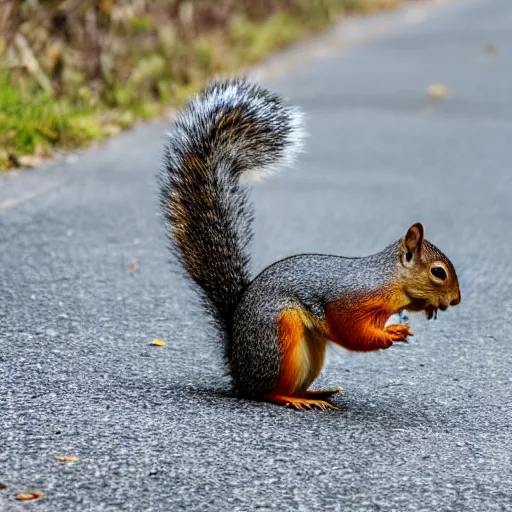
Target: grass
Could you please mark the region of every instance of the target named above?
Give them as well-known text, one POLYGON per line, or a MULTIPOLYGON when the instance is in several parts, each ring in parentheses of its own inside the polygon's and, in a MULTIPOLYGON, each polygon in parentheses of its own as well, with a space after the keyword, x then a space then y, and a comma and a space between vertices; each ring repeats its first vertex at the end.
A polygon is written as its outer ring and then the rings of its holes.
POLYGON ((126 44, 131 43, 123 55, 115 55, 113 71, 103 74, 101 88, 88 83, 81 69, 68 66, 62 77, 62 86, 58 95, 45 92, 29 74, 0 68, 0 171, 17 166, 33 165, 58 151, 82 147, 118 133, 138 119, 146 119, 161 114, 170 106, 177 106, 198 89, 214 74, 232 74, 247 65, 257 62, 269 54, 326 27, 346 12, 365 11, 393 6, 397 0, 296 0, 298 7, 295 12, 277 11, 262 20, 251 20, 243 16, 234 17, 226 27, 190 37, 181 38, 164 26, 157 29, 151 17, 133 18, 126 34, 126 44), (139 44, 139 40, 147 42, 149 34, 158 33, 158 43, 151 45, 139 44))
POLYGON ((57 149, 66 150, 85 146, 95 141, 100 141, 132 125, 135 119, 147 119, 163 111, 157 105, 145 102, 130 101, 126 109, 112 108, 105 104, 90 106, 64 98, 53 98, 33 84, 30 92, 22 92, 21 88, 10 83, 6 71, 0 71, 0 171, 13 167, 30 166, 53 154, 57 149))
POLYGON ((102 131, 97 111, 75 105, 71 105, 64 99, 56 100, 34 86, 34 90, 24 94, 20 88, 15 86, 10 83, 6 72, 1 72, 0 80, 0 168, 19 164, 24 155, 35 155, 41 157, 50 154, 53 147, 58 146, 63 148, 80 146, 94 140, 101 139, 102 131))

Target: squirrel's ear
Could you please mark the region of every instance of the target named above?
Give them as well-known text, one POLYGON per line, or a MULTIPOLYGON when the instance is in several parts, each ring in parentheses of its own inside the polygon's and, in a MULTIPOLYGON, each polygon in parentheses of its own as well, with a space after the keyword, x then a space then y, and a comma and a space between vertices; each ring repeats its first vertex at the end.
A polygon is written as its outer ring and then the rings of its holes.
POLYGON ((424 229, 422 223, 418 222, 410 227, 404 238, 404 245, 408 251, 414 252, 420 249, 423 241, 424 233, 424 229))

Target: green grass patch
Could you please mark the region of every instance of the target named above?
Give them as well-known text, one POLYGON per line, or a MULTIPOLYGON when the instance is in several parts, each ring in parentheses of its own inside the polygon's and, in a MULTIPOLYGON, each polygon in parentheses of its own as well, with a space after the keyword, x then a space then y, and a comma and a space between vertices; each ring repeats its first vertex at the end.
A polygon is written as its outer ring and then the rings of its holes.
POLYGON ((29 165, 53 154, 57 149, 66 150, 82 147, 116 134, 132 125, 137 118, 148 119, 162 112, 161 107, 155 103, 145 102, 137 102, 133 99, 124 102, 125 109, 110 108, 105 104, 89 107, 76 103, 72 103, 66 98, 55 99, 39 89, 33 83, 31 93, 22 93, 21 88, 11 84, 5 71, 0 71, 0 171, 17 166, 29 165))
POLYGON ((23 164, 23 157, 27 155, 34 155, 41 157, 50 155, 55 147, 66 148, 79 147, 91 142, 102 138, 106 135, 101 123, 98 111, 71 104, 65 99, 56 100, 33 85, 33 90, 26 94, 22 93, 20 88, 9 83, 7 72, 0 72, 0 170, 23 164))

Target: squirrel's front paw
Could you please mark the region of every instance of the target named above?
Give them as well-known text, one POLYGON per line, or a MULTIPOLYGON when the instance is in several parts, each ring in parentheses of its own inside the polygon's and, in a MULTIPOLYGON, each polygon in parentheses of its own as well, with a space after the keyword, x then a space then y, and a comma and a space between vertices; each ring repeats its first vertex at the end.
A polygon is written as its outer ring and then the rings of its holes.
POLYGON ((394 324, 386 327, 384 330, 388 337, 391 343, 399 341, 406 341, 407 336, 413 336, 414 334, 407 325, 398 324, 394 324))

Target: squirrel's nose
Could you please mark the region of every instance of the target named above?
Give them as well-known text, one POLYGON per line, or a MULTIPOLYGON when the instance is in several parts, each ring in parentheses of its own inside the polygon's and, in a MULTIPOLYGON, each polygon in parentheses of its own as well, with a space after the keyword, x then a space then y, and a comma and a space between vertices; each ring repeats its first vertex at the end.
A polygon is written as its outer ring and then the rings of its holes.
POLYGON ((457 298, 452 300, 450 304, 451 306, 455 306, 459 304, 461 301, 461 295, 459 294, 457 298))

